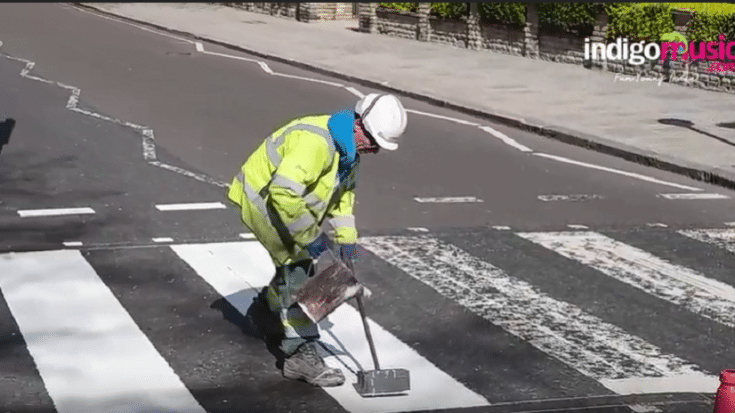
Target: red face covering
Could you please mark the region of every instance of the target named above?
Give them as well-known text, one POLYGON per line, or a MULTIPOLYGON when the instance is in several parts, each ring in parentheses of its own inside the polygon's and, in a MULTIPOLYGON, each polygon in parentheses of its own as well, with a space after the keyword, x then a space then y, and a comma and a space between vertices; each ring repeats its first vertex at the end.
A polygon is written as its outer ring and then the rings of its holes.
POLYGON ((357 119, 355 123, 354 130, 354 136, 356 145, 356 149, 358 153, 362 154, 371 153, 377 153, 380 148, 374 140, 370 138, 369 131, 368 133, 363 124, 361 119, 357 119))

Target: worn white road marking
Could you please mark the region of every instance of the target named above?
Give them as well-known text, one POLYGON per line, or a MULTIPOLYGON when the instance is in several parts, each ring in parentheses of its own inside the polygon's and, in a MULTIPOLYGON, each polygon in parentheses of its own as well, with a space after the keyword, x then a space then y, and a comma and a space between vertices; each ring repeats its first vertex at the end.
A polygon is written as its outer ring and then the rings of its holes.
POLYGON ((688 268, 674 264, 634 247, 594 232, 542 232, 538 233, 518 233, 519 236, 541 245, 563 256, 591 267, 606 275, 633 286, 654 296, 685 308, 694 313, 731 327, 735 327, 735 288, 718 280, 710 279, 688 268))
POLYGON ((161 237, 159 238, 152 238, 152 241, 158 243, 173 242, 173 239, 169 237, 161 237))
POLYGON ((496 230, 509 230, 512 229, 508 226, 493 226, 492 228, 496 230))
POLYGON ((519 143, 513 139, 502 133, 488 126, 482 126, 478 128, 498 138, 508 145, 513 147, 523 152, 531 152, 533 150, 519 143))
POLYGON ((353 87, 345 87, 346 90, 361 98, 365 96, 363 93, 353 87))
POLYGON ((588 227, 584 225, 576 224, 568 224, 567 227, 574 229, 587 229, 588 227))
POLYGON ((428 232, 429 230, 425 228, 421 227, 409 227, 408 230, 416 232, 428 232))
POLYGON ((729 196, 721 194, 715 193, 671 193, 669 194, 659 194, 659 196, 667 199, 676 200, 699 200, 722 199, 729 199, 729 196))
POLYGON ((709 244, 715 245, 730 252, 735 253, 735 229, 731 229, 709 229, 687 230, 681 230, 676 232, 693 239, 709 244))
POLYGON ((559 156, 536 152, 532 154, 534 155, 576 165, 618 174, 649 182, 665 185, 687 190, 696 191, 702 191, 702 189, 698 188, 661 180, 651 177, 631 172, 624 171, 588 163, 582 162, 559 156))
POLYGON ((225 209, 226 207, 223 203, 219 202, 211 202, 207 203, 203 202, 201 203, 192 203, 170 204, 157 204, 156 208, 161 211, 171 211, 194 210, 219 209, 225 209))
POLYGON ((483 202, 482 200, 475 197, 429 197, 425 198, 415 197, 414 200, 420 203, 474 203, 483 202))
POLYGON ((61 250, 46 252, 14 253, 0 255, 0 289, 20 330, 56 411, 62 413, 126 411, 205 412, 166 361, 159 353, 78 250, 61 250))
POLYGON ((570 201, 574 202, 579 201, 583 201, 595 199, 603 199, 602 195, 590 194, 572 194, 568 195, 556 194, 551 194, 547 195, 539 195, 537 198, 545 202, 564 201, 570 201))
POLYGON ((66 208, 44 209, 22 210, 17 211, 20 217, 36 217, 57 216, 70 215, 91 214, 95 214, 95 212, 92 208, 86 207, 82 207, 78 208, 66 208))
POLYGON ((660 223, 647 223, 646 225, 650 227, 659 227, 666 228, 667 226, 666 224, 660 223))
POLYGON ((638 413, 662 413, 663 411, 656 406, 652 405, 634 404, 635 405, 630 405, 628 406, 633 412, 638 413))
POLYGON ((523 281, 510 276, 501 269, 477 258, 452 245, 441 242, 431 237, 418 235, 410 237, 368 237, 361 239, 360 244, 381 258, 512 334, 528 342, 542 351, 600 382, 608 388, 620 394, 655 393, 664 388, 669 392, 671 381, 676 378, 688 383, 687 391, 712 391, 720 380, 715 376, 708 376, 697 367, 673 355, 663 353, 659 348, 566 302, 556 300, 523 281), (635 386, 636 381, 645 380, 645 386, 635 386))
POLYGON ((83 243, 78 241, 66 241, 68 242, 63 242, 63 245, 69 247, 78 247, 83 246, 83 243))
MULTIPOLYGON (((342 369, 347 379, 343 386, 323 389, 349 412, 399 412, 413 410, 428 410, 457 408, 490 405, 486 399, 468 389, 439 369, 373 321, 369 320, 371 330, 382 368, 407 368, 411 375, 411 389, 406 396, 383 398, 361 398, 352 386, 357 380, 355 372, 359 370, 356 362, 365 370, 373 369, 372 360, 363 330, 359 312, 349 305, 342 305, 319 325, 325 360, 328 365, 342 369)), ((275 270, 266 250, 259 244, 246 242, 178 245, 170 247, 223 297, 244 315, 259 290, 270 282, 275 270)), ((367 301, 366 306, 376 305, 367 301)))

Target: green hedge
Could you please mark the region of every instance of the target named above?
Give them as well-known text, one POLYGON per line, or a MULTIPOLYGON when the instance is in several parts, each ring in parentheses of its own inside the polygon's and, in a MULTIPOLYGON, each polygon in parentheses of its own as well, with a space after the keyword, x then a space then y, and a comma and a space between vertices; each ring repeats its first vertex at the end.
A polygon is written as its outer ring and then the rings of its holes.
MULTIPOLYGON (((726 34, 728 40, 735 40, 735 4, 725 3, 538 3, 539 13, 539 23, 543 31, 560 30, 588 37, 592 32, 598 12, 604 9, 608 16, 608 25, 607 38, 626 37, 632 40, 658 41, 661 35, 674 30, 674 21, 671 13, 673 9, 689 9, 695 12, 686 36, 689 41, 716 40, 720 33, 726 34)), ((518 26, 525 24, 526 8, 525 3, 478 3, 478 9, 483 22, 518 26)), ((458 19, 468 14, 467 3, 431 3, 431 15, 451 19, 458 19)), ((378 3, 381 7, 414 12, 418 10, 418 3, 378 3)))

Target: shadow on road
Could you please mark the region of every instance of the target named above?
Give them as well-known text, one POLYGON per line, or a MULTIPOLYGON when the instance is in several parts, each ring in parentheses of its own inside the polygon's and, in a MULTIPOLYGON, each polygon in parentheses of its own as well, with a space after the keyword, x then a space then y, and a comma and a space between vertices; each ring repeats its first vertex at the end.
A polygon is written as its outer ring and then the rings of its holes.
POLYGON ((2 153, 2 148, 9 143, 11 134, 14 128, 16 121, 12 117, 0 122, 0 153, 2 153))
MULTIPOLYGON (((664 118, 658 120, 658 122, 665 125, 683 127, 699 133, 712 138, 729 145, 735 146, 735 142, 726 139, 694 127, 694 123, 690 121, 686 120, 670 118, 664 118)), ((735 127, 735 126, 722 126, 727 124, 720 123, 718 126, 725 127, 735 127)), ((730 125, 735 125, 731 122, 730 125)))

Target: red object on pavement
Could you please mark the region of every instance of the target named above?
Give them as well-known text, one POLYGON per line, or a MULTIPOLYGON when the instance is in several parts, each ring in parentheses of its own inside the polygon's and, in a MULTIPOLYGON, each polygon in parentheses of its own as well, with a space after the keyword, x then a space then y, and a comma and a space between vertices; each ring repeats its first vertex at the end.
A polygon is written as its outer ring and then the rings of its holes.
POLYGON ((717 392, 714 408, 714 413, 735 413, 735 370, 722 370, 720 376, 721 384, 717 392))

